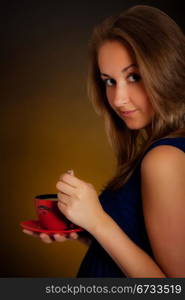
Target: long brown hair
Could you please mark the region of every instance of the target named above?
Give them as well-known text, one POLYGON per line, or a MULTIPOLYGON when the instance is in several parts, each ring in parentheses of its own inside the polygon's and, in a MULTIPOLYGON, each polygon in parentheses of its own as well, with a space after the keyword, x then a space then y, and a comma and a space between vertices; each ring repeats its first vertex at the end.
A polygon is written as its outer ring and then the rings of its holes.
POLYGON ((164 137, 185 137, 185 90, 184 86, 185 80, 185 38, 183 33, 177 24, 166 14, 160 10, 154 7, 143 5, 138 5, 130 8, 117 16, 108 17, 94 28, 89 44, 89 53, 88 94, 90 99, 97 113, 104 118, 106 132, 110 143, 115 153, 117 162, 116 174, 107 184, 106 189, 116 190, 122 187, 127 181, 140 161, 146 149, 155 141, 164 137), (99 47, 105 42, 115 40, 129 47, 135 56, 144 85, 155 113, 152 122, 152 133, 148 137, 146 129, 134 130, 130 130, 112 109, 107 101, 105 87, 101 80, 97 59, 99 47))

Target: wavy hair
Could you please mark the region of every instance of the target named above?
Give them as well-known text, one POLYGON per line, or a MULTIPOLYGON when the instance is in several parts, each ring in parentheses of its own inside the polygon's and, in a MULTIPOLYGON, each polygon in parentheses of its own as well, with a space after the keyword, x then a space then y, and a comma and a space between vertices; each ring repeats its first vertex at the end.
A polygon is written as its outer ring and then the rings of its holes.
POLYGON ((132 7, 118 15, 109 17, 99 24, 94 28, 89 43, 89 62, 87 86, 89 99, 92 103, 95 110, 104 120, 106 133, 110 144, 115 154, 117 163, 115 175, 109 181, 106 185, 106 189, 116 190, 122 187, 127 181, 142 158, 145 151, 154 141, 166 137, 185 137, 185 90, 184 86, 185 80, 185 38, 183 33, 177 24, 166 14, 157 8, 145 5, 138 5, 132 7), (148 137, 146 129, 134 130, 130 130, 109 105, 106 95, 105 87, 100 77, 100 71, 98 65, 98 51, 102 44, 107 41, 117 41, 130 48, 136 59, 144 86, 154 111, 154 116, 151 123, 152 129, 152 133, 148 137))

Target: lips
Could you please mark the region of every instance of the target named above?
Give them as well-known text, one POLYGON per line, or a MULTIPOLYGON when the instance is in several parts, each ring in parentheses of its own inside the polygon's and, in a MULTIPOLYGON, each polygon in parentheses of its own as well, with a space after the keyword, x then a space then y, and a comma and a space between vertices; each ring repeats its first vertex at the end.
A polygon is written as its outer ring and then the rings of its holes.
POLYGON ((131 114, 137 110, 135 109, 136 110, 125 111, 121 111, 119 112, 123 115, 127 115, 131 114))

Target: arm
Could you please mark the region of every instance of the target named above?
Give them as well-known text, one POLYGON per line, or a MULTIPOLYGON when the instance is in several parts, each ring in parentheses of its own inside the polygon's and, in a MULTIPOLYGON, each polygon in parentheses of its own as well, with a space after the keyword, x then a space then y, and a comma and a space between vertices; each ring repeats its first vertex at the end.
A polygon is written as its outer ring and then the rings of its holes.
POLYGON ((99 242, 128 277, 185 277, 185 186, 184 182, 185 174, 185 157, 183 152, 174 147, 168 146, 162 146, 154 149, 147 154, 143 160, 141 170, 143 207, 146 226, 150 242, 155 256, 156 262, 145 252, 134 243, 128 237, 108 215, 104 214, 97 224, 91 229, 91 233, 99 242))
POLYGON ((159 267, 146 252, 145 252, 130 239, 110 216, 105 213, 99 220, 99 222, 91 229, 91 233, 102 246, 105 249, 127 277, 166 277, 162 270, 159 267))
POLYGON ((163 145, 155 148, 150 152, 146 156, 143 161, 141 175, 142 173, 142 193, 145 222, 148 234, 155 257, 158 264, 164 271, 168 277, 185 277, 185 154, 177 148, 172 146, 163 145))
POLYGON ((68 174, 63 174, 56 186, 59 191, 59 209, 63 212, 66 217, 86 230, 97 240, 119 266, 126 276, 131 277, 181 277, 185 276, 185 238, 185 186, 184 182, 185 174, 185 157, 183 152, 176 148, 171 146, 160 146, 147 153, 142 163, 141 170, 143 208, 146 227, 155 258, 154 260, 128 237, 116 223, 101 207, 96 191, 92 185, 68 174))

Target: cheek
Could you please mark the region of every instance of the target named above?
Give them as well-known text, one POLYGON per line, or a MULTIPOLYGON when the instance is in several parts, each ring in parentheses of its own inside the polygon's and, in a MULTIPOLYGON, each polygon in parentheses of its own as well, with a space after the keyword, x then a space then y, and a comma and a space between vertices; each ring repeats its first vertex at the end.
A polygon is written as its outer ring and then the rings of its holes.
POLYGON ((143 111, 144 112, 150 114, 153 112, 153 108, 148 96, 146 93, 146 92, 143 85, 138 85, 136 90, 133 92, 135 92, 134 94, 136 99, 138 99, 138 104, 143 111))
POLYGON ((112 89, 108 89, 106 92, 107 100, 111 107, 115 110, 114 97, 114 91, 112 89))
POLYGON ((106 93, 107 100, 111 107, 113 108, 113 100, 114 98, 113 91, 110 90, 112 89, 108 89, 107 88, 106 93))
POLYGON ((145 118, 150 119, 151 119, 154 113, 153 107, 152 107, 150 103, 146 100, 147 101, 142 101, 140 104, 140 109, 142 112, 143 116, 145 116, 145 118))
POLYGON ((145 103, 146 111, 151 115, 153 115, 154 111, 151 103, 150 102, 149 98, 146 98, 146 105, 145 103))

